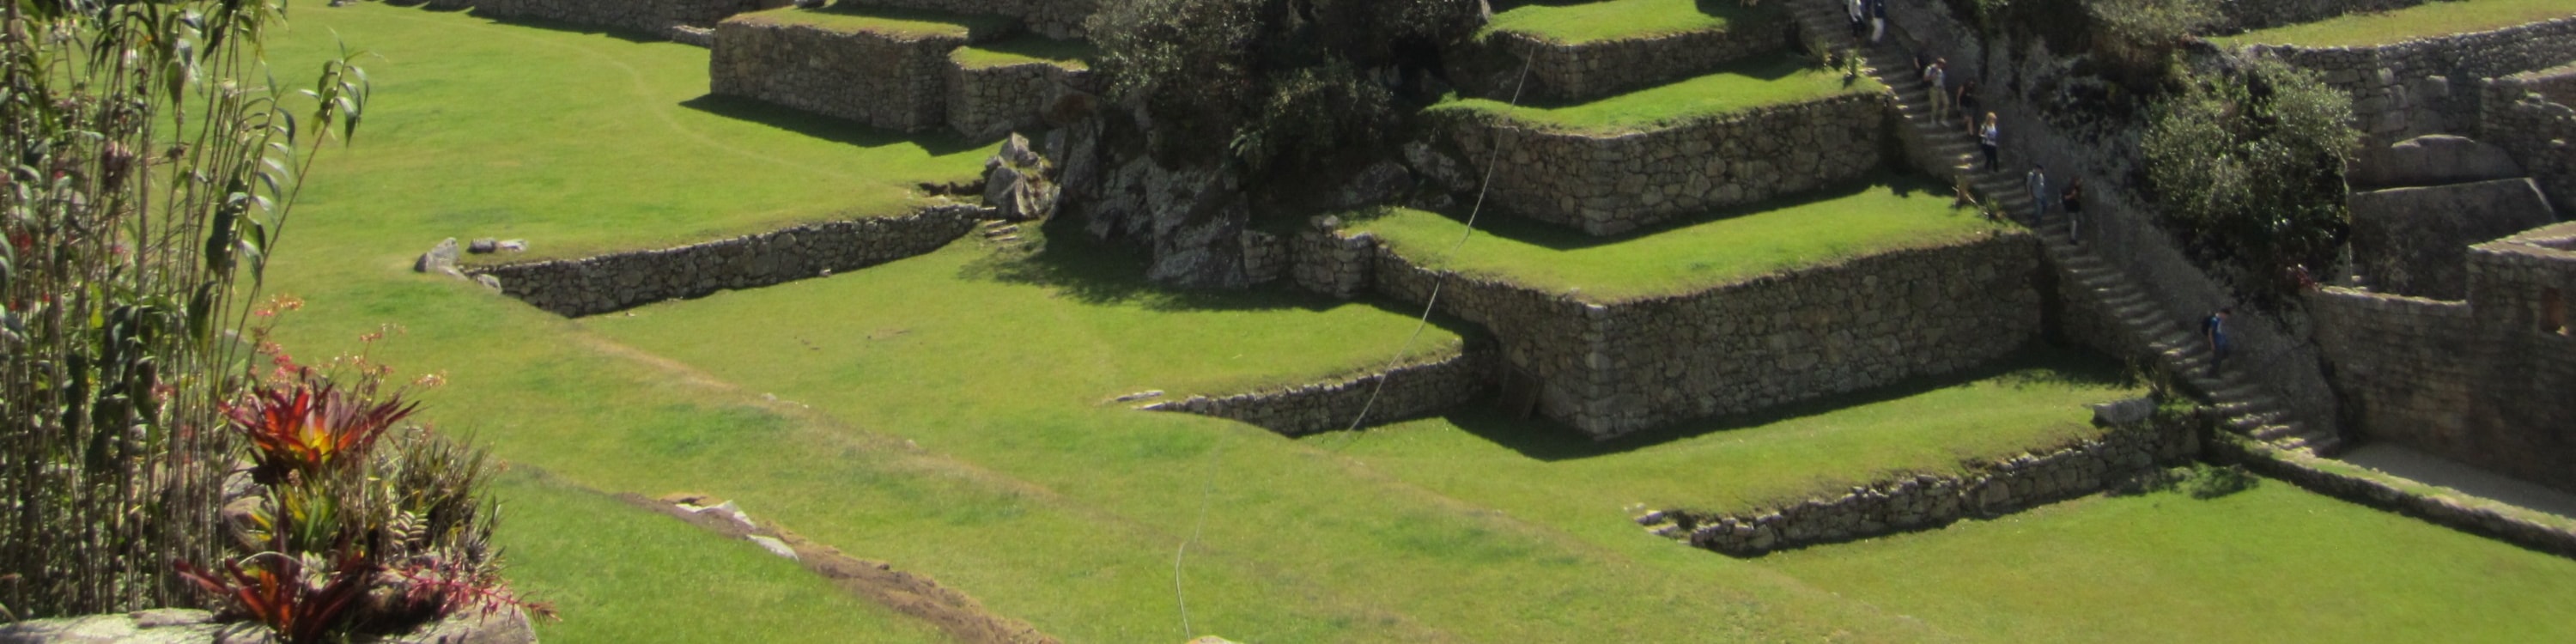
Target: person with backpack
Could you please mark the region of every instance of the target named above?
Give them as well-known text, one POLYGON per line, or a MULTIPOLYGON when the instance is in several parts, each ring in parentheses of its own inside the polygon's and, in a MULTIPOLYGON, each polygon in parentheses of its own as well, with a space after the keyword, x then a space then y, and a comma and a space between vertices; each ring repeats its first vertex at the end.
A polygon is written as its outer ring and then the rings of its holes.
POLYGON ((1945 58, 1935 60, 1923 68, 1922 77, 1928 87, 1928 94, 1930 99, 1931 117, 1937 123, 1948 115, 1949 93, 1946 83, 1947 70, 1945 58))
POLYGON ((2211 352, 2210 365, 2210 374, 2214 377, 2218 375, 2224 361, 2232 351, 2232 344, 2227 326, 2232 314, 2232 307, 2223 307, 2203 321, 2203 337, 2209 344, 2211 352))
POLYGON ((2076 176, 2070 180, 2061 197, 2061 210, 2068 220, 2069 242, 2080 246, 2081 242, 2078 232, 2082 207, 2082 176, 2076 176))
POLYGON ((2032 222, 2035 226, 2044 218, 2047 204, 2051 196, 2045 171, 2042 165, 2035 163, 2033 167, 2026 176, 2025 183, 2033 202, 2032 222))

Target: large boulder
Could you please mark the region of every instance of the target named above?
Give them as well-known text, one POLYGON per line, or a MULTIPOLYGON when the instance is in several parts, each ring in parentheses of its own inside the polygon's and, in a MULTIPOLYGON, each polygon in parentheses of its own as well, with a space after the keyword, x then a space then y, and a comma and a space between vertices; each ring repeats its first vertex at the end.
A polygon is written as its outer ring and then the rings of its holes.
POLYGON ((2441 299, 2461 299, 2467 294, 2466 247, 2556 221, 2555 213, 2533 181, 2519 178, 2428 187, 2413 187, 2354 193, 2348 201, 2353 223, 2351 242, 2354 260, 2361 273, 2378 291, 2441 299))
POLYGON ((2401 141, 2387 147, 2367 151, 2356 160, 2347 179, 2356 189, 2377 189, 2428 186, 2518 178, 2528 176, 2506 151, 2496 146, 2454 135, 2427 135, 2401 141))
POLYGON ((1051 178, 1052 165, 1032 149, 1028 140, 1014 132, 986 164, 984 201, 986 205, 998 209, 1000 218, 1013 221, 1039 220, 1052 216, 1063 192, 1051 178))

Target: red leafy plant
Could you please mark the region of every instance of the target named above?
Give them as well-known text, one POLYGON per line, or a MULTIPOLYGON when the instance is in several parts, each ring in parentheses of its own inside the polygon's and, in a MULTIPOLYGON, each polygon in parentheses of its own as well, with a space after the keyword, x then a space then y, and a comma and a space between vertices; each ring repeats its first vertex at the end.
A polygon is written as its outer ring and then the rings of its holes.
MULTIPOLYGON (((178 574, 211 597, 226 616, 256 620, 286 644, 343 639, 358 633, 393 633, 468 610, 490 614, 511 608, 551 617, 550 607, 518 597, 502 578, 499 551, 488 543, 499 511, 486 486, 498 467, 483 449, 406 422, 419 408, 413 388, 438 385, 435 375, 389 389, 390 368, 371 361, 364 352, 314 367, 297 364, 262 333, 253 337, 276 368, 223 409, 228 428, 245 446, 242 492, 227 498, 225 517, 233 536, 234 555, 212 569, 179 561, 178 574)), ((395 331, 390 328, 361 338, 366 347, 395 331)))

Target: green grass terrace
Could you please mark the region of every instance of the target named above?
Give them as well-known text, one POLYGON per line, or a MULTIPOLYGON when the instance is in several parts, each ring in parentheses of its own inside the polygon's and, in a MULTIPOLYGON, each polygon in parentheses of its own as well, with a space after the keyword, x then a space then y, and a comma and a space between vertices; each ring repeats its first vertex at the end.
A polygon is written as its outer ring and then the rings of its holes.
POLYGON ((1844 94, 1884 91, 1884 87, 1866 76, 1846 80, 1841 73, 1817 67, 1813 58, 1783 52, 1731 63, 1710 74, 1597 100, 1569 105, 1512 105, 1504 101, 1476 98, 1454 99, 1431 107, 1432 112, 1455 110, 1491 113, 1519 122, 1562 131, 1611 133, 1643 131, 1666 125, 1728 114, 1765 106, 1804 102, 1844 94))
POLYGON ((1690 292, 1741 281, 1766 273, 1815 266, 1892 250, 1948 244, 1989 234, 2003 226, 1980 218, 1972 209, 1952 209, 1948 189, 1926 179, 1883 174, 1866 183, 1703 215, 1686 221, 1607 238, 1589 236, 1562 227, 1505 216, 1479 217, 1475 236, 1458 245, 1467 225, 1459 217, 1409 209, 1354 214, 1352 228, 1375 233, 1410 261, 1469 274, 1491 276, 1546 292, 1572 292, 1580 299, 1597 303, 1690 292))
MULTIPOLYGON (((1724 29, 1731 23, 1752 17, 1755 12, 1772 12, 1771 8, 1747 8, 1733 0, 1607 0, 1587 3, 1579 0, 1534 0, 1500 8, 1483 31, 1487 33, 1506 31, 1530 35, 1546 41, 1574 44, 1616 39, 1649 38, 1678 33, 1724 29)), ((1496 2, 1500 5, 1516 3, 1496 2)))
POLYGON ((861 6, 842 1, 820 8, 787 7, 738 15, 735 19, 765 24, 788 25, 804 25, 844 33, 873 33, 904 38, 951 37, 981 40, 996 35, 1010 27, 1012 20, 1001 16, 976 15, 896 8, 861 6))
POLYGON ((1053 39, 1033 34, 1022 34, 997 41, 962 47, 952 52, 951 57, 956 64, 968 69, 976 69, 1033 63, 1043 63, 1076 70, 1089 68, 1089 61, 1098 56, 1098 50, 1085 41, 1053 39))
POLYGON ((2283 26, 2219 38, 2220 43, 2232 46, 2275 44, 2308 47, 2368 47, 2455 34, 2482 32, 2536 22, 2576 16, 2576 3, 2565 0, 2437 0, 2393 11, 2355 13, 2321 21, 2283 26))

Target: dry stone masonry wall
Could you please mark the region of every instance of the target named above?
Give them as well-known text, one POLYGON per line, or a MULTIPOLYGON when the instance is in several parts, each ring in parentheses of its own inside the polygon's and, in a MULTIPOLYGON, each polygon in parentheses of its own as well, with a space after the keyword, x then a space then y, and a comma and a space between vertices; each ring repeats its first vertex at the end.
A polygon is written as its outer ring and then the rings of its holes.
POLYGON ((2576 224, 2563 224, 2473 247, 2468 258, 2470 289, 2467 301, 2434 300, 2329 288, 2310 297, 2318 323, 2317 339, 2333 366, 2332 377, 2350 405, 2351 425, 2367 435, 2526 480, 2576 493, 2576 430, 2567 420, 2576 414, 2576 339, 2568 333, 2567 308, 2576 288, 2576 224))
POLYGON ((2198 452, 2197 438, 2187 423, 2148 422, 2113 428, 2101 436, 2006 458, 1974 463, 1964 475, 1920 475, 1881 480, 1832 497, 1816 498, 1767 510, 1737 514, 1665 511, 1648 515, 1642 522, 1672 522, 1657 533, 1733 556, 1751 556, 1777 550, 1939 527, 1967 517, 1989 517, 2099 492, 2121 480, 2164 464, 2182 463, 2198 452))
POLYGON ((1888 96, 1883 93, 1863 93, 1741 111, 1644 132, 1604 134, 1552 131, 1489 113, 1466 111, 1453 112, 1447 128, 1467 159, 1483 163, 1498 142, 1505 152, 1491 169, 1494 205, 1513 214, 1574 227, 1596 235, 1616 234, 1682 216, 1814 190, 1859 177, 1882 164, 1888 96))
POLYGON ((1725 63, 1783 49, 1789 45, 1789 23, 1777 13, 1768 13, 1731 23, 1724 28, 1677 33, 1646 38, 1609 39, 1578 43, 1555 42, 1528 34, 1506 31, 1491 33, 1460 47, 1452 56, 1458 65, 1450 71, 1472 95, 1507 101, 1518 91, 1525 102, 1591 100, 1702 75, 1725 63), (1524 65, 1527 69, 1526 88, 1521 77, 1524 65))
POLYGON ((509 18, 530 18, 664 35, 669 35, 677 26, 708 27, 733 14, 785 6, 786 0, 435 0, 430 5, 443 8, 473 7, 482 15, 509 18))
POLYGON ((2421 5, 2429 0, 2219 0, 2217 5, 2224 29, 2239 31, 2255 30, 2323 20, 2351 13, 2385 11, 2421 5))
POLYGON ((978 66, 951 64, 949 71, 946 109, 948 124, 956 131, 974 140, 999 139, 1012 131, 1030 129, 1042 124, 1041 114, 1077 88, 1092 87, 1093 71, 1044 62, 1028 62, 1008 65, 978 66))
POLYGON ((2424 519, 2433 523, 2562 556, 2576 557, 2576 521, 2442 491, 2411 481, 2298 452, 2279 449, 2263 443, 2224 435, 2209 444, 2206 454, 2214 460, 2243 464, 2249 469, 2319 493, 2424 519))
POLYGON ((2479 132, 2480 139, 2504 149, 2543 191, 2562 215, 2576 214, 2576 107, 2576 69, 2549 76, 2497 79, 2490 84, 2482 104, 2479 132))
POLYGON ((815 113, 855 120, 876 127, 907 131, 921 131, 947 125, 947 78, 951 70, 950 51, 969 43, 963 37, 940 35, 904 35, 843 31, 774 20, 769 13, 729 19, 718 26, 710 64, 712 90, 715 94, 747 97, 815 113))
POLYGON ((2576 16, 2489 31, 2422 39, 2375 47, 2307 48, 2283 45, 2254 45, 2247 49, 2252 54, 2277 56, 2294 65, 2322 73, 2329 84, 2352 95, 2358 125, 2379 144, 2424 134, 2456 132, 2474 127, 2481 97, 2470 81, 2557 67, 2576 58, 2576 16))
POLYGON ((1140 407, 1145 410, 1182 412, 1237 420, 1293 437, 1428 416, 1483 396, 1490 391, 1497 358, 1492 352, 1472 347, 1442 360, 1393 368, 1387 371, 1275 391, 1254 392, 1214 398, 1199 396, 1140 407))
POLYGON ((2039 328, 2038 248, 2028 233, 2014 232, 1958 244, 1885 253, 1681 295, 1603 304, 1582 301, 1495 280, 1420 267, 1383 248, 1372 271, 1376 290, 1402 300, 1422 303, 1438 283, 1440 310, 1486 326, 1499 341, 1506 362, 1537 384, 1539 413, 1601 440, 1705 416, 1750 411, 1889 384, 1909 377, 1953 372, 2009 353, 2035 336, 2039 328))
POLYGON ((471 273, 496 277, 506 294, 548 311, 573 318, 615 311, 665 300, 698 297, 722 290, 760 287, 862 268, 931 252, 966 234, 991 211, 977 206, 949 205, 926 208, 904 216, 809 224, 772 232, 667 249, 478 268, 471 273))

